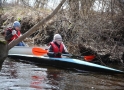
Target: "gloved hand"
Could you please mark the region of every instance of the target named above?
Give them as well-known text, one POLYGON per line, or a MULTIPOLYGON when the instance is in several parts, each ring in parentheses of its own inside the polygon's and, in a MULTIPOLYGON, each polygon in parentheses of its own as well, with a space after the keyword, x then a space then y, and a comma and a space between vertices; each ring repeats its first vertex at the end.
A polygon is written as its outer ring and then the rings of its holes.
POLYGON ((14 29, 12 32, 12 35, 15 35, 16 33, 16 31, 14 29))
POLYGON ((61 52, 59 52, 54 55, 60 57, 61 56, 61 52))

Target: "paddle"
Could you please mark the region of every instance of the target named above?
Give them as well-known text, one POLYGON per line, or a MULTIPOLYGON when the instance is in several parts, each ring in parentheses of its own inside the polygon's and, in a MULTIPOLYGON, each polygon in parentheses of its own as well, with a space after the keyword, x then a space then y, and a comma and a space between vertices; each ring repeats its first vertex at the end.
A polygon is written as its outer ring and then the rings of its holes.
POLYGON ((89 55, 85 56, 72 56, 72 58, 77 57, 82 58, 86 61, 93 61, 91 60, 95 59, 95 55, 89 55))
MULTIPOLYGON (((38 47, 34 47, 33 49, 32 47, 32 53, 37 56, 41 56, 48 53, 48 51, 38 47)), ((83 56, 84 60, 88 61, 92 61, 95 57, 94 55, 90 55, 88 56, 83 56)), ((68 54, 61 54, 64 56, 72 56, 74 55, 68 54)), ((81 57, 82 57, 82 56, 81 55, 81 57)))
POLYGON ((32 53, 37 56, 41 56, 48 53, 48 51, 38 47, 34 47, 33 49, 32 47, 32 53))
MULTIPOLYGON (((33 49, 32 47, 32 51, 34 55, 41 56, 48 53, 48 51, 38 47, 34 47, 33 49)), ((61 54, 64 56, 73 56, 70 54, 61 54)), ((51 53, 53 53, 52 51, 51 53)))

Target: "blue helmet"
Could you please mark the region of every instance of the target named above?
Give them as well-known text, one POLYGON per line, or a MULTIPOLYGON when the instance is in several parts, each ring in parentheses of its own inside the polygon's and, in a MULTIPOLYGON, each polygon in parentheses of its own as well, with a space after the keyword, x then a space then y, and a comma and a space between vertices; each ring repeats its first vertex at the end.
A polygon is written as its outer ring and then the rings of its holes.
POLYGON ((13 24, 14 29, 16 27, 21 27, 20 23, 17 21, 16 20, 13 24))

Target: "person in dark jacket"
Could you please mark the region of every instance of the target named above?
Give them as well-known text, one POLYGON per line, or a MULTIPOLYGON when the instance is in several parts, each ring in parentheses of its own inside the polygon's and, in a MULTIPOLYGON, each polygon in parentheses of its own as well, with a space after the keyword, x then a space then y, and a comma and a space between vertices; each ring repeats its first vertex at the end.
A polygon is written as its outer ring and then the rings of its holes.
POLYGON ((62 41, 62 38, 60 34, 55 34, 52 42, 50 42, 50 46, 49 46, 47 55, 50 57, 62 58, 61 57, 61 55, 64 54, 69 54, 67 49, 62 41))
MULTIPOLYGON (((13 24, 13 27, 6 28, 8 29, 5 31, 5 40, 9 43, 14 40, 18 38, 18 36, 19 38, 21 34, 20 31, 21 26, 19 22, 17 21, 16 20, 13 24)), ((22 42, 21 42, 16 45, 17 46, 24 46, 26 45, 22 42)))

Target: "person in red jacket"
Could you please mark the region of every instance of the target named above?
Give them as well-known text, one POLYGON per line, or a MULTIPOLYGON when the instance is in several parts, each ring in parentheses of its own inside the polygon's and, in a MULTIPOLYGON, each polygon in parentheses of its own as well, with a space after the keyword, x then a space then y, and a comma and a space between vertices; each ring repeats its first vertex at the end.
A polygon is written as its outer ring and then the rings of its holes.
POLYGON ((69 54, 66 47, 65 46, 62 41, 62 38, 60 34, 55 34, 52 42, 50 42, 50 46, 49 46, 47 55, 50 57, 54 57, 61 58, 61 54, 69 54))
MULTIPOLYGON (((18 38, 18 36, 19 38, 21 34, 20 31, 21 26, 19 22, 17 21, 16 20, 13 24, 13 27, 6 28, 8 29, 5 31, 5 40, 9 43, 14 40, 18 38)), ((17 46, 25 46, 23 42, 21 42, 16 45, 17 46)))

